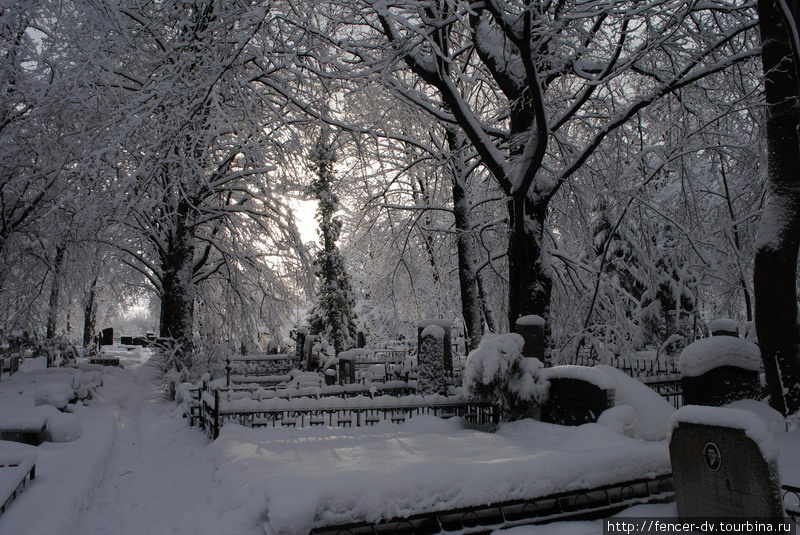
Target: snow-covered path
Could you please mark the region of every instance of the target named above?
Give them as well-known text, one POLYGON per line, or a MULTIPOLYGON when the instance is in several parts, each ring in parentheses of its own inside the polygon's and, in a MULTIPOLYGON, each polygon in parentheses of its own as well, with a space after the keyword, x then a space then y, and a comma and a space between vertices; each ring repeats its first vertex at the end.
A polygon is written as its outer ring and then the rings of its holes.
POLYGON ((181 529, 179 519, 181 513, 191 509, 198 496, 198 490, 212 485, 214 468, 205 451, 209 440, 196 429, 189 428, 186 421, 176 418, 176 404, 166 401, 150 378, 153 369, 146 364, 146 352, 122 358, 126 368, 106 376, 105 384, 91 404, 98 406, 107 405, 115 417, 114 439, 98 485, 90 494, 79 515, 77 532, 87 535, 115 533, 119 535, 153 533, 175 533, 181 529))

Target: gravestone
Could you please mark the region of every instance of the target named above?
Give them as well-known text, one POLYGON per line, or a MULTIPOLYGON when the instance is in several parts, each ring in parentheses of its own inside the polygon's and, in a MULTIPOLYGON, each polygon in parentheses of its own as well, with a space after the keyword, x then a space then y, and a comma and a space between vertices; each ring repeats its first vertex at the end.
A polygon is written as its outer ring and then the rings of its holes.
POLYGON ((340 353, 338 357, 338 377, 340 385, 348 384, 352 384, 356 382, 355 371, 355 366, 356 354, 351 350, 340 353))
POLYGON ((357 348, 365 348, 366 346, 366 337, 364 332, 362 331, 358 331, 357 334, 357 348))
POLYGON ((453 368, 452 345, 451 334, 452 322, 448 320, 442 320, 429 319, 425 320, 420 320, 417 324, 418 333, 417 342, 418 349, 422 343, 422 333, 428 326, 435 325, 444 330, 444 352, 443 356, 444 368, 447 372, 452 372, 453 368))
POLYGON ((550 423, 575 426, 596 421, 604 411, 614 406, 615 394, 613 389, 601 387, 591 382, 575 378, 553 377, 548 379, 550 383, 548 400, 542 407, 541 420, 550 423))
POLYGON ((421 332, 421 341, 418 347, 418 375, 417 392, 424 395, 433 394, 447 394, 445 366, 445 356, 446 339, 445 330, 437 324, 430 324, 421 332))
POLYGON ((738 325, 733 319, 721 318, 712 321, 709 326, 709 329, 711 336, 727 336, 738 337, 738 325))
POLYGON ((544 340, 545 326, 545 322, 543 318, 537 315, 529 315, 519 318, 515 323, 515 331, 522 336, 525 342, 523 348, 523 356, 537 358, 544 363, 545 361, 544 356, 545 344, 544 340))
POLYGON ((113 345, 113 341, 114 335, 113 328, 107 328, 102 330, 101 337, 101 346, 108 345, 113 345))
POLYGON ((727 335, 717 335, 710 338, 698 340, 687 346, 681 353, 678 364, 682 375, 681 380, 684 399, 684 404, 691 405, 720 406, 742 399, 762 399, 763 393, 760 377, 761 358, 759 348, 751 342, 727 335))
POLYGON ((777 460, 777 446, 763 421, 750 411, 694 406, 685 406, 673 416, 673 427, 669 447, 678 513, 681 518, 713 517, 782 519, 784 514, 782 505, 777 460))

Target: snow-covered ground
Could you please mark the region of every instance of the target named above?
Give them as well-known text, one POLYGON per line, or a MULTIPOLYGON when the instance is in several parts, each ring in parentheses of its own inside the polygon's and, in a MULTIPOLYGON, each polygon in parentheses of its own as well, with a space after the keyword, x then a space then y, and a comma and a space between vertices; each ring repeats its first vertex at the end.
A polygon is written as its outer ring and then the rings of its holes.
MULTIPOLYGON (((399 426, 387 422, 370 428, 324 429, 251 429, 232 424, 225 425, 218 440, 211 443, 199 430, 190 427, 175 404, 166 400, 151 379, 147 351, 117 352, 125 367, 104 369, 104 384, 89 401, 72 409, 79 422, 80 437, 70 442, 46 443, 36 447, 0 441, 0 452, 21 450, 37 452, 37 478, 0 519, 0 534, 222 534, 306 533, 309 527, 356 520, 371 520, 490 501, 518 498, 669 472, 666 441, 649 442, 626 436, 598 423, 569 428, 528 420, 507 424, 494 434, 473 429, 460 420, 416 417, 399 426)), ((30 361, 24 370, 0 382, 0 412, 34 406, 34 393, 41 395, 44 370, 30 370, 30 361)), ((780 448, 780 463, 784 482, 800 483, 799 432, 786 432, 782 421, 770 426, 780 448)), ((519 527, 504 531, 504 535, 575 534, 603 533, 601 521, 519 527)), ((624 516, 676 516, 674 504, 637 506, 624 512, 624 516)), ((740 402, 737 407, 753 411, 768 423, 778 416, 760 402, 740 402)))

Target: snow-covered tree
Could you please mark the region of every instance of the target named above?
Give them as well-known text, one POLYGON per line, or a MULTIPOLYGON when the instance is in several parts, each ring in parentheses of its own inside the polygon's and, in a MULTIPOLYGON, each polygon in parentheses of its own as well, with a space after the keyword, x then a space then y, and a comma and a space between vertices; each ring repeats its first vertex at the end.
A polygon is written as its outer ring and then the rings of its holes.
POLYGON ((321 246, 314 261, 317 280, 313 305, 307 321, 311 335, 323 335, 333 346, 337 354, 349 349, 355 345, 357 334, 356 330, 355 299, 344 259, 337 244, 340 236, 342 223, 337 214, 339 207, 339 200, 335 190, 336 183, 335 168, 336 159, 334 142, 322 133, 314 147, 310 156, 310 167, 314 174, 314 178, 308 188, 308 195, 317 202, 316 218, 319 226, 318 230, 321 246))

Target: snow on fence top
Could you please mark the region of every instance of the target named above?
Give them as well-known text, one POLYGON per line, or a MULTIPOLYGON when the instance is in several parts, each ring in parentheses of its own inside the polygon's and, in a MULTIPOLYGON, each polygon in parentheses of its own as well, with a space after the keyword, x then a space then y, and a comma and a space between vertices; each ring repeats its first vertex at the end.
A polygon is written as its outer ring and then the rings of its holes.
POLYGON ((370 350, 361 348, 356 348, 345 351, 338 354, 338 358, 341 360, 357 360, 366 359, 373 353, 370 350))
POLYGON ((247 398, 229 400, 220 400, 220 410, 224 412, 237 411, 274 411, 297 410, 334 410, 388 408, 399 408, 421 406, 443 406, 467 403, 462 391, 455 395, 445 396, 437 394, 427 395, 408 395, 400 397, 386 395, 374 397, 360 396, 345 398, 313 398, 309 397, 257 399, 247 398))
POLYGON ((228 360, 232 362, 267 361, 277 361, 291 359, 295 357, 287 354, 256 354, 254 355, 233 355, 229 356, 228 360))
POLYGON ((777 462, 779 450, 777 445, 765 422, 756 414, 748 410, 692 405, 687 405, 674 413, 670 420, 670 437, 675 428, 684 423, 739 429, 743 430, 748 437, 756 443, 764 458, 768 462, 777 462))
POLYGON ((682 352, 679 359, 679 367, 683 375, 689 377, 697 377, 717 367, 724 366, 733 366, 750 370, 757 371, 761 368, 761 357, 759 348, 751 342, 731 336, 716 336, 709 338, 698 340, 688 345, 682 352))
POLYGON ((541 326, 545 325, 545 319, 538 315, 527 315, 521 317, 516 320, 516 325, 535 326, 541 326))

